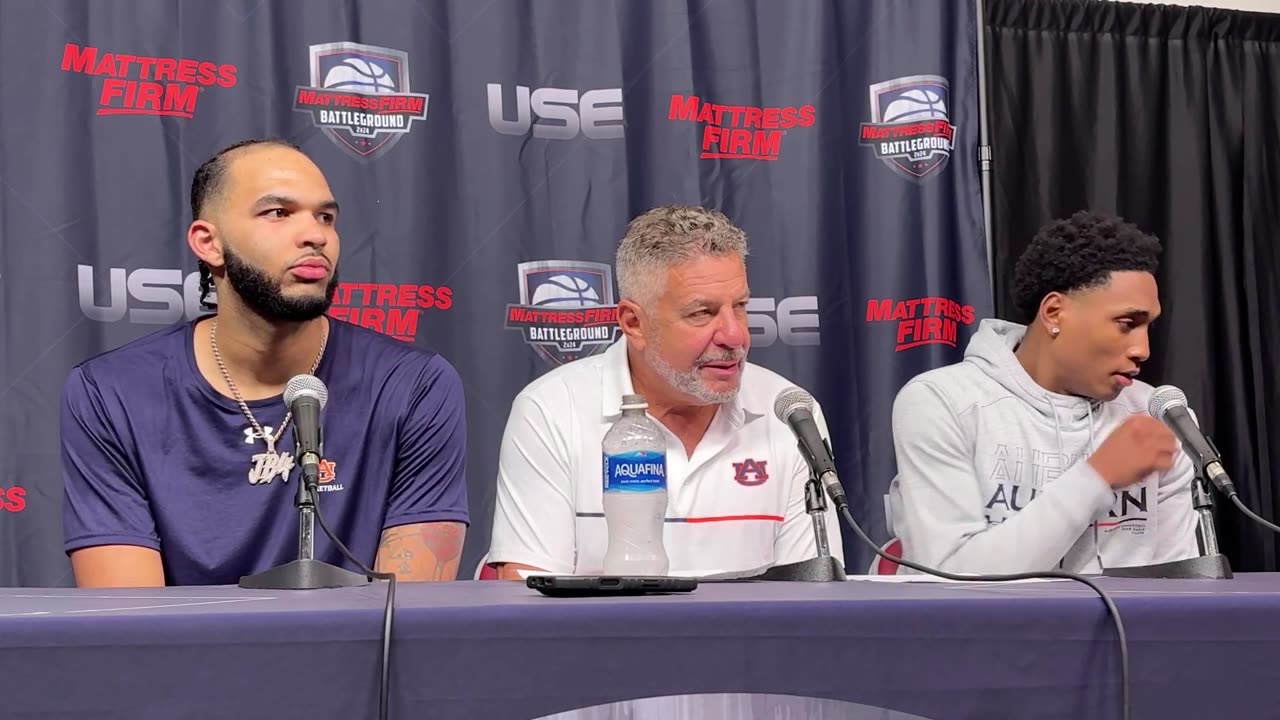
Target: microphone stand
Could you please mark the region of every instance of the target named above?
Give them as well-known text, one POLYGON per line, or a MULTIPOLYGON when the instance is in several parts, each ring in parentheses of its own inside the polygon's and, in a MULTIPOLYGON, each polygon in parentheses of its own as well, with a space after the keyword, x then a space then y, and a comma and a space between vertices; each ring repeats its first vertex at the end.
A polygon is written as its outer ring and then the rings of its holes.
POLYGON ((1202 473, 1197 472, 1192 487, 1193 506, 1199 517, 1199 529, 1198 533, 1202 556, 1214 556, 1220 554, 1217 541, 1215 523, 1213 513, 1213 503, 1208 481, 1204 478, 1202 473))
POLYGON ((825 513, 827 506, 824 493, 816 478, 810 472, 810 477, 805 486, 806 511, 811 517, 814 530, 818 558, 830 557, 828 538, 825 523, 825 513))
POLYGON ((295 449, 295 461, 301 468, 294 502, 299 514, 297 559, 256 574, 241 577, 238 587, 250 589, 312 589, 362 586, 371 582, 369 577, 314 559, 314 526, 318 480, 316 465, 311 463, 302 463, 299 454, 295 449))
POLYGON ((748 579, 753 580, 818 582, 846 581, 846 573, 840 561, 830 555, 825 519, 827 504, 822 485, 811 469, 805 488, 806 513, 812 518, 817 550, 817 557, 793 563, 773 566, 763 573, 748 579))
POLYGON ((1213 503, 1208 482, 1201 469, 1197 467, 1192 485, 1192 505, 1198 516, 1197 539, 1201 556, 1177 561, 1144 566, 1133 566, 1103 569, 1103 576, 1181 579, 1229 579, 1233 577, 1228 558, 1219 552, 1213 515, 1213 503))

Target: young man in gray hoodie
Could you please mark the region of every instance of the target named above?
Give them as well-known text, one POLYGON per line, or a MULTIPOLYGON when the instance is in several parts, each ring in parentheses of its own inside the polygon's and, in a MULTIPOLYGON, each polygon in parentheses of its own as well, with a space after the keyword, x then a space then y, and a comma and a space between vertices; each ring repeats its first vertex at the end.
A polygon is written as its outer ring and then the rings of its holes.
POLYGON ((1080 573, 1100 573, 1103 568, 1164 562, 1197 556, 1196 518, 1190 501, 1194 469, 1169 429, 1147 413, 1153 387, 1134 378, 1149 355, 1149 326, 1160 313, 1155 273, 1161 248, 1159 240, 1118 219, 1083 212, 1045 226, 1017 262, 1013 282, 1014 299, 1025 325, 997 320, 982 320, 961 362, 920 374, 901 389, 894 403, 892 424, 898 471, 890 490, 893 527, 902 541, 904 558, 956 573, 1011 573, 1057 569, 1080 573))

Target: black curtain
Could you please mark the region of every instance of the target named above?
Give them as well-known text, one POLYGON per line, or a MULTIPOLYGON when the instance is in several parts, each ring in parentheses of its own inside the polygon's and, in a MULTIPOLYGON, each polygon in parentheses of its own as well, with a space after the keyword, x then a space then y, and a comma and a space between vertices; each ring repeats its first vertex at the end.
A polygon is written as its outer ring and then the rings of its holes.
MULTIPOLYGON (((1166 247, 1158 277, 1164 314, 1153 329, 1152 359, 1143 370, 1144 381, 1181 386, 1222 453, 1243 501, 1269 521, 1280 517, 1280 491, 1273 474, 1280 466, 1280 440, 1270 426, 1280 418, 1280 276, 1280 16, 1221 10, 1074 0, 987 0, 991 141, 994 150, 993 205, 993 257, 997 314, 1011 317, 1010 279, 1015 260, 1042 224, 1082 208, 1119 214, 1161 239, 1166 247)), ((1216 496, 1220 544, 1236 570, 1276 570, 1277 540, 1216 496)))

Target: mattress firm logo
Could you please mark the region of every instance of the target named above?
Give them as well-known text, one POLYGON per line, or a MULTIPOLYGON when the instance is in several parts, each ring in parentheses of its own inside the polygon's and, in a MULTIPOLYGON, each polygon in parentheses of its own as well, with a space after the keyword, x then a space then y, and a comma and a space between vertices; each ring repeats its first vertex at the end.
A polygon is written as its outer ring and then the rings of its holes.
POLYGON ((24 511, 27 506, 25 497, 26 493, 25 488, 17 486, 6 488, 0 486, 0 512, 11 513, 18 513, 24 511))
POLYGON ((99 104, 97 115, 144 115, 192 118, 201 92, 210 87, 231 88, 238 82, 236 65, 183 58, 150 56, 104 51, 97 47, 69 43, 64 46, 60 69, 64 72, 86 74, 100 79, 99 104))
POLYGON ((329 316, 379 332, 405 342, 413 342, 417 337, 420 320, 424 312, 447 311, 453 306, 453 290, 446 286, 407 284, 340 282, 335 292, 329 316))
POLYGON ((783 136, 792 128, 810 128, 816 121, 815 107, 811 104, 778 107, 716 104, 694 95, 687 96, 675 94, 671 96, 668 112, 668 121, 692 122, 701 126, 700 159, 730 159, 776 161, 780 157, 783 136))
POLYGON ((922 346, 935 344, 956 347, 959 325, 971 325, 975 319, 975 310, 972 305, 962 304, 946 297, 924 297, 901 300, 890 298, 867 300, 866 322, 892 324, 896 327, 896 353, 922 346))

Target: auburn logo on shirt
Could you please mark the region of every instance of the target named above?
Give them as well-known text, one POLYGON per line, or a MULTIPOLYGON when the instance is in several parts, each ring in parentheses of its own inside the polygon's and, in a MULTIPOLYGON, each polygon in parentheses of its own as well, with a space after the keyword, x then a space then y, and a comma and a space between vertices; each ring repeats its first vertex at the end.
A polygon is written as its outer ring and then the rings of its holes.
POLYGON ((735 481, 745 486, 756 486, 765 483, 769 478, 767 470, 767 460, 757 460, 749 458, 741 462, 733 462, 734 474, 735 481))
POLYGON ((340 491, 344 489, 343 485, 339 483, 335 483, 336 477, 336 463, 330 460, 321 460, 319 467, 319 474, 317 491, 326 492, 340 491))

